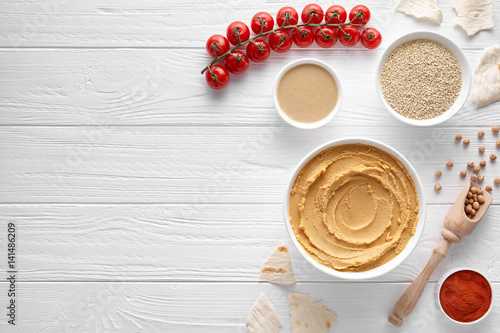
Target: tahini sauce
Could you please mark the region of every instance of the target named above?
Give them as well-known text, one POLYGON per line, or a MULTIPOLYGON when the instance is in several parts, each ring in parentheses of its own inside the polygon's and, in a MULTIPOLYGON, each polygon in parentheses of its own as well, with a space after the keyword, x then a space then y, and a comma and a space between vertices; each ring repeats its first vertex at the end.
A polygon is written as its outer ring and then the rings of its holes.
POLYGON ((303 64, 294 67, 287 71, 282 77, 278 85, 277 94, 279 104, 284 113, 292 119, 299 122, 306 123, 310 123, 318 121, 328 116, 333 110, 337 102, 338 96, 338 89, 335 80, 329 71, 320 66, 312 64, 303 64))

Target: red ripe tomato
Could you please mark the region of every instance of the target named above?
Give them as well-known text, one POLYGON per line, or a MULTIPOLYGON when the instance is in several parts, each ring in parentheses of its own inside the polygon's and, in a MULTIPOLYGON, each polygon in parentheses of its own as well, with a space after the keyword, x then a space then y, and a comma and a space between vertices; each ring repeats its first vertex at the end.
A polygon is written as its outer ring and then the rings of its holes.
POLYGON ((240 21, 235 21, 229 25, 226 32, 227 38, 231 44, 236 45, 249 39, 250 37, 250 32, 248 26, 244 23, 240 21))
POLYGON ((247 55, 240 51, 234 51, 224 57, 224 65, 229 72, 235 74, 241 74, 245 72, 248 68, 249 66, 249 60, 247 56, 247 55))
POLYGON ((337 40, 337 34, 335 30, 331 27, 326 26, 317 29, 315 35, 315 40, 318 45, 323 48, 330 48, 334 46, 336 44, 337 40))
POLYGON ((212 65, 205 73, 206 80, 208 85, 213 89, 219 90, 224 88, 229 83, 229 79, 230 79, 228 71, 223 67, 219 65, 212 65))
POLYGON ((229 50, 229 43, 225 36, 218 34, 212 36, 207 40, 206 47, 208 54, 212 57, 219 56, 225 53, 229 50))
POLYGON ((379 31, 374 28, 367 28, 361 32, 361 44, 365 47, 369 49, 374 49, 378 47, 381 43, 382 41, 382 37, 379 31))
POLYGON ((304 7, 304 8, 301 15, 301 18, 304 23, 318 24, 321 23, 324 17, 324 13, 322 8, 319 5, 315 4, 309 4, 304 7))
POLYGON ((307 26, 303 26, 293 29, 292 38, 293 41, 298 47, 305 48, 309 46, 313 43, 314 39, 314 34, 311 28, 307 26))
POLYGON ((290 50, 290 49, 292 45, 292 38, 286 31, 280 30, 277 31, 272 33, 270 33, 268 41, 271 49, 276 52, 279 53, 284 53, 290 50))
POLYGON ((299 17, 297 11, 292 7, 283 7, 278 11, 276 19, 277 24, 279 27, 298 24, 299 17))
POLYGON ((366 6, 362 5, 357 5, 350 10, 349 17, 350 23, 355 24, 359 24, 366 25, 369 21, 371 17, 371 13, 369 9, 366 6))
POLYGON ((360 34, 358 28, 355 26, 347 25, 342 27, 339 31, 339 37, 340 41, 344 46, 351 47, 359 43, 360 38, 360 34))
POLYGON ((264 62, 270 55, 270 49, 268 43, 260 39, 257 39, 252 42, 248 43, 246 50, 249 59, 255 62, 264 62))
POLYGON ((252 17, 251 24, 252 31, 256 34, 258 34, 262 32, 267 32, 273 29, 274 27, 274 20, 272 16, 268 13, 266 12, 260 12, 256 14, 252 17))
POLYGON ((347 17, 347 13, 343 6, 338 5, 334 5, 329 7, 325 14, 325 22, 332 24, 336 24, 343 23, 345 22, 347 17))

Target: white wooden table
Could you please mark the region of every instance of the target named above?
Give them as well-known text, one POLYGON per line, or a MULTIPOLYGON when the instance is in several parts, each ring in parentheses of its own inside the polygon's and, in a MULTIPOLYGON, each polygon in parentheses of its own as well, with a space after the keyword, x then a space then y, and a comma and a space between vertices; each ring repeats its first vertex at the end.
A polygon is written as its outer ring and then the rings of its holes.
MULTIPOLYGON (((371 24, 382 32, 384 40, 380 48, 371 52, 362 48, 294 49, 283 55, 273 54, 265 64, 252 64, 247 74, 232 78, 229 87, 218 93, 208 88, 199 72, 209 60, 204 43, 211 34, 224 33, 227 25, 236 19, 248 22, 255 13, 264 9, 274 15, 281 6, 292 5, 300 11, 306 2, 232 0, 223 2, 131 0, 85 1, 53 0, 3 0, 0 6, 0 281, 0 332, 247 332, 244 324, 248 311, 262 291, 271 301, 284 325, 280 332, 290 332, 286 295, 289 290, 305 293, 325 303, 340 318, 332 332, 471 332, 446 320, 432 299, 436 279, 448 269, 462 265, 478 269, 494 282, 494 293, 500 296, 500 223, 500 188, 494 187, 495 203, 470 239, 455 247, 433 275, 416 310, 399 330, 386 321, 397 298, 423 267, 438 240, 443 218, 464 182, 458 174, 468 160, 480 161, 476 132, 483 128, 488 152, 495 150, 490 126, 500 123, 500 103, 476 110, 469 101, 460 113, 440 127, 412 128, 392 118, 383 107, 375 91, 375 69, 385 46, 402 34, 418 30, 433 30, 448 36, 462 48, 474 69, 484 48, 500 42, 500 1, 494 0, 496 27, 470 38, 453 23, 455 17, 450 0, 438 1, 445 18, 438 28, 393 11, 397 1, 364 1, 374 13, 371 24), (427 216, 424 233, 415 251, 398 269, 375 280, 353 283, 335 279, 315 270, 292 248, 291 255, 298 283, 290 288, 257 282, 260 266, 279 241, 289 241, 282 215, 284 188, 296 163, 310 150, 326 141, 347 136, 362 136, 380 140, 396 148, 414 164, 426 188, 427 216), (316 131, 304 131, 285 126, 273 108, 271 90, 276 74, 288 61, 305 57, 318 57, 332 65, 340 75, 345 91, 343 108, 329 125, 316 131), (16 224, 16 327, 7 324, 7 224, 16 224), (442 192, 433 192, 434 170, 443 169, 442 192), (473 139, 468 149, 454 142, 456 132, 473 139), (456 164, 451 172, 443 166, 448 159, 456 164)), ((479 332, 500 332, 500 306, 495 304, 493 313, 473 330, 479 332)), ((500 174, 500 161, 485 168, 488 182, 500 174)), ((348 10, 359 1, 340 1, 348 10)))

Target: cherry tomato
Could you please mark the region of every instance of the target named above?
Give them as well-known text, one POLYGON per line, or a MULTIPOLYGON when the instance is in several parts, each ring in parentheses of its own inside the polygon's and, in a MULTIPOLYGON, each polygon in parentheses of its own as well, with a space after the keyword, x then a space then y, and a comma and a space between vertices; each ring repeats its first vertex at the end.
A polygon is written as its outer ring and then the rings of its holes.
POLYGON ((248 26, 244 23, 240 21, 235 21, 228 26, 226 34, 228 39, 230 43, 234 45, 238 45, 240 41, 243 42, 249 39, 250 37, 250 32, 248 26))
POLYGON ((278 11, 276 19, 276 22, 279 27, 298 24, 299 17, 297 11, 292 7, 283 7, 278 11))
POLYGON ((325 22, 332 24, 336 24, 343 23, 345 22, 347 17, 347 13, 343 6, 337 5, 333 5, 328 8, 328 9, 325 14, 325 22))
POLYGON ((260 12, 256 14, 252 17, 251 24, 252 31, 256 34, 258 34, 262 32, 267 32, 273 29, 274 27, 274 20, 272 16, 268 13, 266 12, 260 12), (262 21, 264 26, 262 29, 262 21))
POLYGON ((321 23, 324 17, 324 13, 322 8, 319 5, 315 4, 309 4, 304 7, 304 8, 301 15, 301 18, 304 23, 318 24, 321 23))
POLYGON ((270 55, 270 49, 268 43, 260 39, 256 39, 252 44, 252 42, 248 43, 246 50, 249 59, 255 62, 264 62, 270 55))
POLYGON ((309 46, 313 43, 314 39, 314 34, 311 28, 307 26, 303 26, 296 28, 293 30, 292 37, 293 42, 298 46, 302 48, 305 48, 309 46))
POLYGON ((367 28, 361 32, 361 44, 365 47, 369 49, 374 49, 378 47, 381 43, 382 41, 382 37, 379 31, 374 28, 367 28))
POLYGON ((357 5, 350 10, 349 17, 350 23, 355 24, 359 24, 366 25, 369 21, 371 17, 371 13, 369 9, 366 6, 362 5, 357 5), (358 15, 357 17, 355 16, 358 15))
POLYGON ((317 28, 315 35, 315 40, 318 45, 323 48, 330 48, 334 46, 336 44, 337 40, 337 33, 332 27, 324 26, 326 27, 321 27, 321 29, 317 28))
POLYGON ((207 51, 211 57, 215 57, 215 55, 219 56, 225 53, 229 50, 229 43, 227 39, 223 36, 219 34, 217 34, 212 36, 207 40, 206 47, 207 51))
POLYGON ((268 41, 271 48, 273 50, 278 53, 284 53, 290 50, 290 49, 292 45, 292 39, 288 32, 281 30, 275 32, 270 34, 269 37, 268 41))
POLYGON ((344 46, 351 47, 359 43, 360 38, 360 34, 358 28, 355 26, 347 25, 342 27, 343 28, 339 30, 339 36, 340 41, 344 46))
POLYGON ((228 71, 223 67, 219 65, 212 65, 205 73, 206 80, 208 85, 213 89, 219 90, 224 88, 229 82, 230 77, 228 71))
POLYGON ((247 56, 247 55, 240 51, 234 51, 229 54, 230 55, 225 56, 224 61, 224 65, 229 72, 235 74, 241 74, 245 72, 248 68, 249 66, 249 60, 247 56))

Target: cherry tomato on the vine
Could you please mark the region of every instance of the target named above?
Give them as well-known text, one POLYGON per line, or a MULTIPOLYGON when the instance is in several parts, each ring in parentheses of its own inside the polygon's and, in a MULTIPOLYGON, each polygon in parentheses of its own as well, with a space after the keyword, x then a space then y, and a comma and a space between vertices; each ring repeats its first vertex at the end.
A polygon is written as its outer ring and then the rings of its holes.
POLYGON ((323 48, 330 48, 334 46, 336 44, 337 40, 337 34, 333 27, 323 26, 325 27, 318 28, 315 33, 315 40, 318 45, 323 48))
POLYGON ((299 17, 297 11, 292 7, 283 7, 278 11, 276 19, 277 24, 279 27, 298 24, 299 17))
POLYGON ((241 74, 247 70, 249 66, 249 60, 247 56, 247 55, 240 51, 234 51, 224 57, 224 65, 227 70, 231 73, 236 74, 241 74))
POLYGON ((230 77, 228 71, 223 67, 219 65, 212 65, 205 73, 206 80, 208 85, 213 89, 219 90, 224 88, 229 82, 230 77))
POLYGON ((211 57, 219 56, 225 53, 229 50, 229 45, 230 47, 228 40, 223 36, 219 34, 217 34, 212 36, 207 40, 206 47, 207 51, 211 57))
POLYGON ((292 45, 292 38, 286 31, 280 30, 277 31, 270 34, 268 40, 270 48, 274 51, 278 53, 284 53, 290 50, 290 49, 292 45))
POLYGON ((308 47, 313 43, 314 39, 314 34, 312 30, 309 26, 303 26, 296 28, 293 30, 292 37, 293 42, 299 47, 303 48, 307 48, 308 47))
POLYGON ((256 14, 252 17, 251 24, 252 31, 256 34, 258 34, 262 32, 267 32, 273 29, 274 27, 274 20, 272 16, 268 13, 266 12, 260 12, 256 14))
POLYGON ((304 8, 301 14, 301 18, 304 23, 318 24, 321 23, 324 17, 324 13, 322 8, 319 5, 315 4, 309 4, 304 7, 304 8))
POLYGON ((340 41, 344 46, 350 47, 354 46, 359 43, 360 38, 360 34, 358 28, 355 26, 350 25, 346 25, 340 28, 338 36, 340 41))
POLYGON ((332 24, 346 23, 345 22, 347 17, 347 13, 343 6, 337 5, 331 5, 327 10, 325 14, 325 22, 332 24))
POLYGON ((371 13, 369 9, 366 6, 362 5, 357 5, 350 10, 349 17, 350 23, 355 24, 359 24, 366 25, 369 21, 371 17, 371 13))
POLYGON ((228 39, 230 43, 237 46, 240 41, 243 42, 249 39, 250 37, 250 32, 248 26, 244 23, 240 21, 235 21, 228 26, 226 34, 228 39))
POLYGON ((268 43, 260 39, 257 39, 247 44, 246 52, 249 59, 255 62, 264 62, 270 55, 270 49, 268 43))
POLYGON ((374 49, 378 47, 381 43, 382 41, 382 37, 380 33, 377 29, 373 28, 367 28, 361 32, 361 44, 365 47, 369 49, 374 49))

